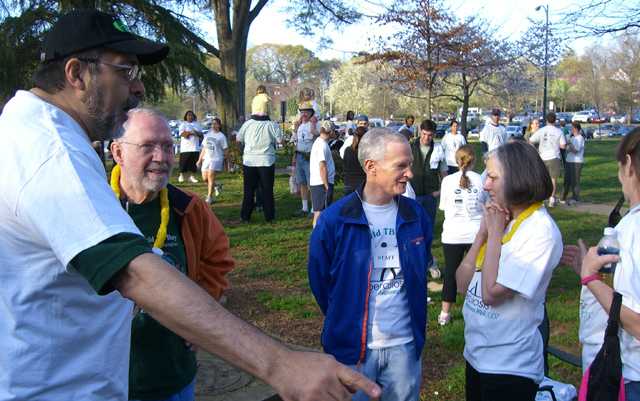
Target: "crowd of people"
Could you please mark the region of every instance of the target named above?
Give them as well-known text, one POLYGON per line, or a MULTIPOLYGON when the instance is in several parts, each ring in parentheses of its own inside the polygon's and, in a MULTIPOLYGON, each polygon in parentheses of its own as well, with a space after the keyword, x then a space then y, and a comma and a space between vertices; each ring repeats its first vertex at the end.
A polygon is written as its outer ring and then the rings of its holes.
MULTIPOLYGON (((640 401, 640 261, 638 239, 640 200, 640 128, 624 136, 617 151, 618 178, 631 209, 615 228, 620 244, 619 255, 603 255, 582 243, 563 246, 562 234, 546 208, 556 203, 556 185, 564 163, 565 182, 562 201, 578 201, 584 148, 580 124, 573 124, 570 138, 555 126, 555 114, 548 113, 546 127, 538 129, 533 122, 525 140, 510 140, 499 123, 500 109, 495 109, 480 135, 486 169, 481 175, 473 171, 478 157, 453 120, 441 143, 434 141, 436 124, 427 118, 416 127, 412 116, 399 131, 368 127, 369 117, 348 112, 345 142, 333 153, 330 143, 337 130, 330 121, 322 121, 311 91, 303 91, 292 138, 294 175, 300 190, 301 216, 314 213, 307 266, 310 289, 324 317, 321 341, 325 353, 294 351, 232 315, 218 302, 229 285, 226 275, 235 265, 223 227, 210 207, 221 190, 215 175, 224 169, 229 146, 218 119, 205 134, 193 111, 186 112, 180 130, 179 182, 197 182, 198 167, 208 187, 205 199, 168 183, 174 161, 174 145, 167 119, 155 110, 137 107, 144 94, 139 66, 162 62, 170 48, 129 33, 113 16, 94 10, 73 11, 57 20, 47 38, 32 90, 18 91, 0 114, 0 129, 11 133, 0 152, 0 277, 4 278, 0 291, 0 400, 47 399, 116 400, 193 400, 197 367, 195 348, 213 353, 270 384, 286 400, 418 400, 422 381, 422 357, 426 342, 428 269, 433 267, 432 247, 437 208, 444 212, 441 240, 445 260, 442 303, 437 322, 444 327, 450 323, 458 292, 465 298, 461 309, 464 322, 465 396, 468 401, 533 400, 544 375, 544 345, 539 330, 545 315, 545 296, 554 270, 561 262, 572 266, 581 277, 584 314, 580 315, 583 366, 589 366, 601 344, 614 292, 622 294, 620 342, 627 400, 640 401), (91 141, 108 140, 115 164, 109 180, 91 141), (336 178, 335 156, 343 159, 344 195, 334 203, 336 178), (603 280, 600 268, 617 262, 613 279, 603 280)), ((270 119, 270 99, 265 87, 259 87, 251 106, 251 117, 240 127, 236 139, 242 146, 243 192, 241 219, 248 223, 259 197, 266 221, 275 220, 274 188, 276 149, 284 141, 278 124, 270 119)))

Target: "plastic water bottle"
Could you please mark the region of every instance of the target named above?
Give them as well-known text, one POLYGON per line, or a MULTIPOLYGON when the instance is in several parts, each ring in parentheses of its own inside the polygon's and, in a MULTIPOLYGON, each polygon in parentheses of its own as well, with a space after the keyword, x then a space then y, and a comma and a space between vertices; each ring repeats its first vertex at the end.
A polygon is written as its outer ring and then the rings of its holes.
MULTIPOLYGON (((600 241, 599 240, 597 251, 598 255, 619 255, 620 251, 620 247, 619 243, 617 239, 617 234, 614 228, 610 227, 606 227, 604 230, 604 235, 600 241)), ((601 273, 610 273, 614 272, 617 264, 616 262, 604 265, 600 270, 601 273)))

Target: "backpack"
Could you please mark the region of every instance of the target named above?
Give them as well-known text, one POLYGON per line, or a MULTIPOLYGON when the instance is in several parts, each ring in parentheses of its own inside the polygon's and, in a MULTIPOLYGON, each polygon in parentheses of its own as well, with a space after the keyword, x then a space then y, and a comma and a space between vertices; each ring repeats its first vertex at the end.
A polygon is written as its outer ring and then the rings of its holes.
POLYGON ((614 292, 603 344, 600 350, 591 364, 584 374, 581 383, 578 397, 578 401, 626 401, 624 383, 624 379, 622 376, 622 366, 618 333, 622 298, 621 294, 614 292))

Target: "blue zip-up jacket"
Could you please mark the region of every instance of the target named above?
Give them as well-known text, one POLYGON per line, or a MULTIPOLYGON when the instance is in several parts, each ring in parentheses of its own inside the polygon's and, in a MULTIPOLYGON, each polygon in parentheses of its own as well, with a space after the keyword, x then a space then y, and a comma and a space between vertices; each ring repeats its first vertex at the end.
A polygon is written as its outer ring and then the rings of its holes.
MULTIPOLYGON (((352 365, 365 360, 367 355, 367 326, 372 258, 370 229, 362 205, 362 185, 359 190, 346 196, 323 211, 311 236, 309 248, 308 272, 311 289, 325 317, 321 341, 325 351, 342 363, 352 365)), ((420 205, 413 200, 399 195, 395 200, 399 206, 396 221, 396 232, 401 266, 404 275, 416 352, 416 359, 420 357, 425 342, 427 295, 427 261, 431 259, 430 250, 432 238, 432 223, 420 205)))

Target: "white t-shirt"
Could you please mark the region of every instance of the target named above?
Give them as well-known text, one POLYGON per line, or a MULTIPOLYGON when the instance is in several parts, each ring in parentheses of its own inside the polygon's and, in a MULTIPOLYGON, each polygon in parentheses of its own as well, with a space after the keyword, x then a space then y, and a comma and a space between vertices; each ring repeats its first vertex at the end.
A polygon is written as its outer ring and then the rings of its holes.
MULTIPOLYGON (((640 205, 637 205, 628 212, 616 227, 617 237, 620 244, 620 260, 617 265, 614 276, 614 289, 623 296, 622 304, 636 313, 640 313, 640 205)), ((630 334, 620 328, 620 343, 623 366, 623 376, 626 381, 640 381, 640 342, 630 334)))
POLYGON ((455 156, 457 150, 461 147, 467 143, 463 135, 459 134, 454 134, 447 132, 442 139, 441 145, 445 153, 446 160, 448 166, 458 167, 457 162, 455 156))
POLYGON ((228 147, 226 136, 221 132, 217 132, 209 131, 204 137, 202 142, 202 146, 205 150, 204 158, 213 161, 217 161, 224 160, 224 152, 228 147))
POLYGON ((578 163, 584 163, 584 156, 585 140, 582 135, 573 136, 573 135, 569 138, 568 143, 572 145, 573 149, 577 152, 572 152, 569 147, 567 147, 566 160, 567 162, 578 163))
POLYGON ((334 184, 335 176, 335 167, 331 151, 327 142, 319 136, 314 142, 311 150, 310 159, 310 186, 324 185, 320 173, 320 162, 323 161, 326 163, 328 184, 334 184))
POLYGON ((87 280, 68 264, 81 252, 119 233, 141 234, 117 200, 108 184, 105 171, 85 132, 68 114, 26 91, 19 91, 6 105, 0 119, 0 132, 16 134, 4 135, 0 153, 0 302, 0 400, 84 400, 95 401, 128 399, 128 375, 132 303, 115 291, 99 297, 87 280))
POLYGON ((296 144, 296 151, 307 153, 311 151, 315 138, 319 135, 320 129, 320 125, 319 121, 316 125, 315 136, 311 133, 311 121, 301 124, 292 139, 296 144))
POLYGON ((579 340, 582 345, 582 357, 581 359, 583 371, 587 369, 592 362, 602 346, 608 318, 608 315, 599 302, 586 286, 582 286, 580 298, 580 307, 579 314, 580 318, 579 329, 579 340))
POLYGON ((539 143, 539 151, 541 159, 544 160, 561 159, 560 146, 566 145, 565 137, 561 129, 549 124, 544 127, 536 131, 529 139, 531 143, 539 143))
POLYGON ((371 232, 371 244, 373 264, 373 270, 371 275, 369 305, 367 346, 371 349, 395 346, 408 343, 413 340, 410 313, 403 273, 400 263, 398 247, 395 230, 398 208, 396 203, 394 201, 385 205, 375 205, 363 202, 363 208, 368 221, 371 232))
MULTIPOLYGON (((200 140, 198 136, 194 134, 187 138, 180 136, 180 153, 200 151, 200 140)), ((180 134, 185 131, 194 132, 198 132, 202 131, 201 125, 196 121, 191 122, 183 121, 179 127, 179 132, 180 134)))
POLYGON ((554 269, 559 262, 563 248, 561 234, 551 217, 543 207, 523 221, 511 240, 502 246, 500 255, 497 282, 515 292, 514 296, 495 306, 485 305, 482 300, 482 272, 475 272, 468 288, 463 309, 465 324, 465 339, 464 358, 480 373, 517 375, 530 378, 539 384, 543 378, 543 344, 538 328, 544 317, 544 304, 546 291, 554 269))
POLYGON ((506 130, 500 125, 496 126, 491 122, 487 121, 482 131, 480 132, 479 137, 480 141, 487 143, 488 151, 491 151, 498 147, 502 145, 507 142, 507 137, 506 130))
POLYGON ((469 170, 466 174, 470 181, 470 186, 466 189, 460 187, 460 180, 463 173, 459 171, 451 175, 444 177, 441 184, 439 209, 444 211, 445 219, 443 223, 442 238, 442 243, 451 244, 472 244, 479 229, 482 216, 482 210, 481 195, 483 191, 481 175, 469 170))

